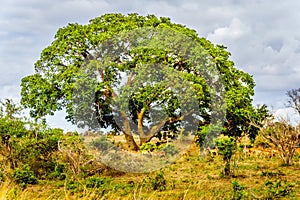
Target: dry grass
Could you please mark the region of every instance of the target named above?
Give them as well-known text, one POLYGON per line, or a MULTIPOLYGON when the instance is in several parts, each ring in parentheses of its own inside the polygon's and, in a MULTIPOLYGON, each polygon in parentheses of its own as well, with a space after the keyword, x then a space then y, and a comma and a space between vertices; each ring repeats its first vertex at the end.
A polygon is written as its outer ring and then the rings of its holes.
POLYGON ((267 179, 272 181, 281 180, 286 180, 294 185, 292 195, 281 199, 300 199, 300 156, 297 155, 294 159, 295 163, 291 166, 281 166, 279 158, 270 158, 244 157, 240 155, 235 156, 236 166, 234 172, 235 176, 228 178, 220 176, 221 158, 217 157, 213 158, 198 157, 198 148, 193 146, 183 157, 163 169, 166 181, 166 189, 161 191, 157 190, 153 190, 150 180, 159 172, 154 172, 146 174, 116 174, 103 176, 111 180, 111 181, 98 188, 87 188, 83 180, 78 180, 78 185, 81 185, 76 189, 67 189, 67 181, 55 182, 42 182, 38 185, 30 186, 23 191, 13 184, 3 183, 0 189, 0 199, 81 199, 85 200, 96 199, 132 199, 136 200, 149 199, 227 199, 232 199, 232 194, 233 190, 232 181, 235 180, 240 184, 246 186, 246 190, 249 199, 264 197, 266 189, 265 183, 267 179))

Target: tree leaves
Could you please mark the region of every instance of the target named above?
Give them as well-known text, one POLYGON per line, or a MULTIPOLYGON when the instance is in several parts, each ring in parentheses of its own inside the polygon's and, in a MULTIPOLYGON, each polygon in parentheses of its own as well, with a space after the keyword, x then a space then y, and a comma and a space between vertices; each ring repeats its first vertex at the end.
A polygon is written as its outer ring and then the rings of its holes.
MULTIPOLYGON (((31 115, 38 118, 50 114, 65 107, 67 111, 67 119, 83 126, 87 124, 92 128, 101 127, 122 130, 126 124, 117 124, 115 118, 126 117, 132 121, 131 128, 138 123, 139 115, 144 121, 141 125, 144 131, 152 129, 146 126, 151 118, 157 126, 162 119, 166 123, 159 127, 163 130, 170 129, 175 130, 177 126, 171 126, 179 122, 175 120, 190 112, 194 106, 190 99, 183 98, 182 96, 193 98, 197 100, 197 117, 187 116, 201 124, 213 123, 218 120, 223 121, 225 117, 222 113, 225 108, 224 103, 227 104, 225 125, 228 135, 240 135, 244 128, 248 126, 247 114, 252 111, 252 97, 254 93, 254 82, 250 75, 235 68, 233 62, 229 60, 230 54, 223 45, 214 46, 210 41, 198 36, 196 31, 189 29, 182 25, 172 23, 169 18, 158 18, 153 15, 143 16, 132 14, 125 16, 121 14, 107 14, 91 20, 87 25, 70 24, 58 30, 52 43, 42 51, 40 59, 35 63, 36 74, 28 76, 22 79, 22 104, 31 109, 31 115), (168 85, 160 81, 167 77, 170 84, 168 85), (145 69, 150 69, 149 65, 155 66, 151 72, 145 69), (118 114, 116 107, 123 113, 118 114), (148 68, 143 69, 142 66, 148 66, 148 68), (166 68, 159 68, 160 64, 166 68), (186 114, 182 111, 186 108, 186 114), (128 80, 123 80, 125 76, 128 80)), ((127 123, 126 127, 130 128, 127 123)))

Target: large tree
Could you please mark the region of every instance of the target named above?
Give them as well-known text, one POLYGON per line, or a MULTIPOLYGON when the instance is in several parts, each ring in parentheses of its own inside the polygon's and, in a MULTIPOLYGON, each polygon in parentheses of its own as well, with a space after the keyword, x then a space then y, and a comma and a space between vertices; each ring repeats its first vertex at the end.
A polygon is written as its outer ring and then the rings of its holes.
POLYGON ((43 50, 40 58, 35 64, 36 73, 22 79, 22 104, 30 109, 33 117, 39 118, 65 108, 67 113, 67 120, 82 126, 87 125, 91 128, 97 126, 104 128, 113 128, 123 133, 131 149, 137 150, 138 146, 148 141, 153 137, 161 137, 162 131, 193 130, 194 123, 199 132, 214 121, 213 116, 222 122, 223 118, 222 112, 225 108, 224 133, 230 135, 238 136, 249 127, 249 116, 253 114, 252 98, 255 84, 251 76, 235 67, 233 62, 229 60, 230 54, 223 45, 213 45, 210 41, 199 37, 195 31, 187 28, 183 25, 172 23, 169 18, 158 18, 152 15, 142 16, 135 14, 124 15, 120 14, 107 14, 100 17, 93 19, 86 25, 70 24, 58 30, 51 45, 43 50), (140 143, 134 140, 133 133, 139 134, 140 143), (186 100, 187 95, 193 97, 186 100), (197 106, 193 105, 196 99, 197 106), (96 123, 90 119, 96 119, 96 123), (87 93, 84 88, 88 88, 87 93))

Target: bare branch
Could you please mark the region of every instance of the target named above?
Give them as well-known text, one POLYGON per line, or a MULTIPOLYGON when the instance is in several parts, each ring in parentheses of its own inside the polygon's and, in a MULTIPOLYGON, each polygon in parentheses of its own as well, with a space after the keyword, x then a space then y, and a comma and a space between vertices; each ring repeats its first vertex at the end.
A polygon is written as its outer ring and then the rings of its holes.
POLYGON ((292 108, 296 110, 300 116, 300 88, 297 89, 294 89, 287 91, 286 95, 287 95, 289 99, 288 99, 287 103, 288 102, 287 106, 292 108))
POLYGON ((298 126, 296 127, 291 125, 289 118, 277 117, 276 120, 273 116, 272 118, 268 118, 264 120, 262 124, 258 124, 254 122, 250 118, 250 124, 259 129, 263 137, 273 144, 278 148, 279 154, 284 164, 291 164, 293 156, 297 147, 297 146, 300 142, 300 127, 298 126))

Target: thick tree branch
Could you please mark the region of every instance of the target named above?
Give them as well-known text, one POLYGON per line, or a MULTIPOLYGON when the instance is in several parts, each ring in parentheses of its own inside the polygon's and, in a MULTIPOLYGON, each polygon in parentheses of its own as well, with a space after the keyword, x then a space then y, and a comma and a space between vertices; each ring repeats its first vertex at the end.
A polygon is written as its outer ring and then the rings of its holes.
POLYGON ((185 117, 189 115, 193 112, 195 111, 193 110, 191 110, 185 114, 181 116, 176 118, 172 117, 167 118, 169 119, 163 120, 159 123, 156 125, 152 126, 152 127, 145 137, 141 138, 140 142, 141 144, 147 142, 149 142, 152 138, 156 136, 157 131, 165 125, 165 123, 171 122, 172 123, 179 122, 177 121, 182 121, 185 117))
POLYGON ((142 108, 140 112, 137 113, 138 121, 138 133, 140 137, 140 138, 144 138, 145 136, 143 128, 143 124, 144 116, 146 109, 144 108, 142 108))

